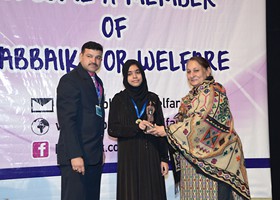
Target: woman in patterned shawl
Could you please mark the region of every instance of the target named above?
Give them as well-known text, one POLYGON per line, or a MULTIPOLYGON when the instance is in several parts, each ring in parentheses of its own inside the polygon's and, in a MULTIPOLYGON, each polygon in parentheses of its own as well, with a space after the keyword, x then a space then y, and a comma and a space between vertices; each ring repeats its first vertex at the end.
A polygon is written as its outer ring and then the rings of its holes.
POLYGON ((178 114, 175 117, 178 123, 170 125, 167 132, 168 140, 172 147, 173 168, 176 186, 180 186, 180 200, 227 200, 250 199, 250 194, 241 141, 234 128, 233 119, 224 87, 215 81, 211 74, 211 69, 207 60, 201 57, 192 57, 187 64, 187 79, 192 88, 188 94, 182 99, 178 114))

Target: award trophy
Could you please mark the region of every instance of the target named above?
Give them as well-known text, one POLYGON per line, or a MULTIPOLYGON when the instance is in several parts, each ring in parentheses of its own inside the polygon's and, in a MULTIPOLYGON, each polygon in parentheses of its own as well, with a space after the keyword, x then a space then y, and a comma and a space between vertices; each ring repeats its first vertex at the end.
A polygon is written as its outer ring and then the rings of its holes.
MULTIPOLYGON (((150 100, 146 108, 147 121, 148 121, 153 124, 154 122, 154 114, 155 110, 154 103, 151 101, 150 100)), ((151 128, 154 128, 152 127, 147 127, 147 131, 148 130, 151 128)))

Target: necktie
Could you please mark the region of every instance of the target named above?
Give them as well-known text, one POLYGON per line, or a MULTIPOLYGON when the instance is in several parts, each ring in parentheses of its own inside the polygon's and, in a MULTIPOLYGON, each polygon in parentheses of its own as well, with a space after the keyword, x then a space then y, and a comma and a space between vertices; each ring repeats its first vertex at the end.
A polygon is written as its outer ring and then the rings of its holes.
POLYGON ((100 104, 101 103, 102 93, 102 87, 101 86, 96 79, 94 75, 92 76, 91 77, 95 86, 96 92, 98 97, 99 103, 100 104))
POLYGON ((95 76, 91 76, 92 79, 96 89, 100 88, 99 87, 99 84, 96 80, 95 76))
POLYGON ((91 77, 96 89, 99 90, 99 86, 100 87, 98 82, 95 77, 95 73, 89 72, 88 72, 90 76, 91 77))

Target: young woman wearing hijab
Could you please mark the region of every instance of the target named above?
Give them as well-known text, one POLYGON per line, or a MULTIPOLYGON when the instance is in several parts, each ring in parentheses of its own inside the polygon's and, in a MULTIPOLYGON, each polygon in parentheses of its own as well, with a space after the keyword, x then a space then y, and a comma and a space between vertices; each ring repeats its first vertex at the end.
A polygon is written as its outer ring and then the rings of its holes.
MULTIPOLYGON (((191 57, 187 63, 187 79, 192 88, 186 96, 182 98, 178 114, 175 117, 178 123, 170 125, 167 136, 170 143, 174 149, 171 158, 175 158, 174 161, 176 167, 174 167, 175 181, 180 188, 180 200, 241 200, 250 199, 250 195, 247 175, 241 141, 234 128, 233 117, 231 113, 225 88, 220 83, 216 82, 211 74, 211 69, 207 60, 201 57, 191 57)), ((165 136, 164 131, 159 134, 165 136)))
POLYGON ((125 89, 114 96, 110 105, 108 125, 108 134, 113 137, 118 138, 118 160, 117 183, 117 200, 166 200, 166 194, 164 177, 168 172, 168 143, 166 137, 158 137, 159 132, 164 130, 164 119, 160 100, 156 94, 148 91, 147 81, 141 65, 137 60, 127 60, 124 64, 122 71, 123 75, 123 84, 125 89), (154 126, 154 134, 146 134, 146 131, 154 126))

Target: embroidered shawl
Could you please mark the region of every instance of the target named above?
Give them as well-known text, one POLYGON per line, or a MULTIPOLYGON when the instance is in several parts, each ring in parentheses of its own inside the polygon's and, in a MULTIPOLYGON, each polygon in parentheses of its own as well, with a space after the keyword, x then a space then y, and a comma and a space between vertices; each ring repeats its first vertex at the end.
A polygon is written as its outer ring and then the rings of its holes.
POLYGON ((200 85, 192 89, 182 100, 179 112, 176 117, 178 121, 168 127, 168 140, 173 147, 190 162, 207 174, 217 180, 223 181, 228 184, 243 197, 250 200, 250 195, 247 175, 241 141, 234 129, 234 124, 228 101, 224 87, 212 79, 210 80, 206 80, 200 85))

